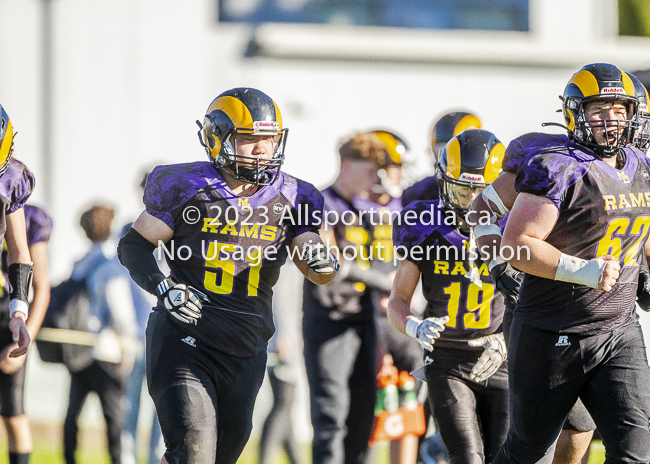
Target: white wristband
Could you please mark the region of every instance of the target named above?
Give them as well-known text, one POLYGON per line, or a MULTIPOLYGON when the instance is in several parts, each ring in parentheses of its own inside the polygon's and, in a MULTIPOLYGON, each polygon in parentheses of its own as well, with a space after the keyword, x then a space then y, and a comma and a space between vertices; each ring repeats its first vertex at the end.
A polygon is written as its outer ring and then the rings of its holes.
POLYGON ((488 235, 495 235, 502 236, 501 228, 495 224, 479 224, 473 227, 474 237, 477 238, 488 235))
POLYGON ((406 324, 405 331, 407 335, 413 338, 417 338, 417 329, 421 323, 422 321, 416 318, 411 318, 407 320, 406 324))
POLYGON ((493 268, 497 266, 506 262, 504 259, 499 256, 498 255, 495 259, 491 260, 489 264, 488 265, 488 271, 491 272, 493 268))
POLYGON ((597 258, 589 260, 582 259, 562 253, 556 271, 555 280, 584 285, 593 288, 598 289, 599 284, 603 270, 606 264, 604 260, 597 258))
POLYGON ((22 312, 27 319, 28 315, 29 304, 22 300, 18 299, 14 299, 10 301, 10 317, 12 318, 16 312, 22 312))

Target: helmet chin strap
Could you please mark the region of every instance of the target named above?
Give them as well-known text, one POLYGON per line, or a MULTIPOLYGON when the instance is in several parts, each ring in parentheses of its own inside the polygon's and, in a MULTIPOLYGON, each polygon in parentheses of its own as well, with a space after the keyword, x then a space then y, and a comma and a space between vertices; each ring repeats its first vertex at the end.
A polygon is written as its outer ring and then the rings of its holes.
POLYGON ((238 170, 239 172, 239 176, 244 179, 250 181, 254 183, 260 183, 265 182, 268 178, 267 168, 265 167, 256 169, 252 169, 246 168, 239 166, 238 170))
POLYGON ((471 227, 465 220, 464 214, 467 212, 450 204, 444 204, 444 210, 451 211, 454 215, 454 227, 458 230, 464 235, 469 236, 470 234, 471 227))

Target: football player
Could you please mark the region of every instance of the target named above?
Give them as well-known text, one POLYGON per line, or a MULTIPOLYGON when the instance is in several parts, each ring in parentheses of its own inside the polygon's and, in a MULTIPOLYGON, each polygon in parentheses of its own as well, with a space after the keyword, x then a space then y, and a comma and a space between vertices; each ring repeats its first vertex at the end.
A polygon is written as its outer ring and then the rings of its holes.
POLYGON ((503 296, 497 291, 488 271, 487 263, 480 258, 475 248, 465 216, 474 198, 499 175, 505 148, 492 133, 478 129, 467 130, 452 138, 440 154, 437 175, 440 186, 440 200, 414 202, 404 209, 394 228, 393 240, 397 251, 404 255, 396 275, 388 307, 388 316, 395 328, 418 341, 426 351, 424 370, 433 414, 452 463, 482 463, 491 461, 505 440, 508 424, 508 393, 505 344, 501 328, 504 306, 503 296), (410 312, 410 303, 420 278, 427 303, 425 320, 421 320, 410 312))
MULTIPOLYGON (((504 172, 476 200, 472 206, 470 217, 474 223, 480 214, 486 213, 496 221, 504 217, 511 208, 518 194, 515 188, 515 180, 517 173, 527 155, 534 156, 538 151, 527 151, 528 146, 520 138, 513 141, 506 151, 503 166, 504 172)), ((567 417, 557 443, 554 455, 554 464, 574 464, 582 458, 589 446, 595 427, 594 423, 580 398, 567 417)), ((499 289, 505 294, 507 303, 504 318, 504 330, 507 339, 513 310, 518 298, 523 273, 515 269, 498 256, 492 256, 496 258, 490 263, 490 268, 499 289)), ((473 227, 478 246, 490 250, 499 249, 501 241, 501 230, 494 224, 481 224, 473 227)), ((640 302, 650 302, 650 288, 644 299, 644 281, 650 283, 650 274, 642 270, 639 279, 638 293, 640 302)), ((643 103, 646 99, 646 90, 633 75, 626 73, 635 85, 635 94, 643 103)), ((562 143, 566 136, 548 136, 545 142, 550 146, 562 143)), ((529 139, 543 137, 539 134, 530 134, 529 139)), ((644 106, 640 103, 639 112, 643 111, 644 106)), ((637 133, 634 144, 640 140, 637 133)))
MULTIPOLYGON (((601 432, 608 461, 647 462, 650 457, 650 432, 647 427, 650 410, 649 371, 640 327, 636 321, 635 302, 640 261, 645 253, 650 211, 644 197, 648 184, 650 166, 646 157, 631 145, 638 122, 639 101, 631 77, 613 65, 598 63, 585 66, 574 75, 566 86, 562 99, 567 135, 528 134, 515 139, 510 145, 504 168, 512 171, 494 184, 494 191, 486 191, 477 202, 478 209, 485 208, 500 216, 512 206, 501 245, 526 252, 504 256, 509 263, 525 272, 521 288, 513 299, 517 302, 508 339, 511 422, 507 440, 494 462, 549 461, 554 457, 549 452, 577 400, 581 399, 601 432)), ((499 240, 494 224, 475 229, 479 242, 499 240)), ((581 452, 573 456, 563 456, 563 463, 580 460, 581 452)), ((498 287, 508 293, 508 284, 498 287)))
POLYGON ((290 255, 303 274, 317 284, 327 283, 336 275, 337 261, 324 247, 319 235, 323 197, 312 185, 282 172, 287 131, 276 103, 261 91, 251 88, 236 88, 220 94, 209 106, 199 136, 210 161, 156 167, 148 177, 144 197, 146 209, 119 243, 118 251, 121 262, 128 268, 134 281, 146 290, 158 296, 158 304, 150 317, 146 332, 148 385, 158 413, 166 447, 163 463, 190 463, 194 464, 235 463, 250 436, 254 403, 265 373, 267 341, 274 332, 271 304, 272 288, 278 278, 280 267, 290 255), (163 249, 172 274, 166 276, 161 273, 152 254, 160 242, 163 249))
POLYGON ((403 171, 404 158, 409 149, 404 139, 392 132, 384 130, 377 130, 369 132, 378 138, 385 144, 387 153, 385 166, 378 173, 381 182, 375 185, 371 190, 369 195, 370 199, 381 205, 394 204, 393 208, 401 209, 401 203, 403 171))
MULTIPOLYGON (((3 300, 8 307, 0 314, 0 412, 8 434, 10 463, 27 464, 32 445, 28 421, 24 414, 23 403, 25 364, 25 356, 32 340, 39 328, 46 310, 49 297, 49 287, 47 273, 47 267, 37 274, 36 286, 40 291, 32 306, 34 311, 28 321, 28 295, 33 270, 26 230, 24 205, 34 188, 34 177, 24 164, 12 158, 14 147, 14 133, 11 121, 4 108, 0 104, 0 200, 2 204, 0 215, 0 242, 3 236, 6 241, 6 251, 3 255, 3 268, 7 274, 8 285, 3 285, 10 295, 3 300)), ((43 258, 41 247, 36 245, 36 253, 39 258, 43 258)))
MULTIPOLYGON (((401 200, 401 175, 404 156, 408 150, 408 146, 404 140, 393 132, 379 130, 371 132, 385 144, 387 153, 386 166, 378 172, 382 182, 374 186, 369 195, 369 199, 377 204, 372 206, 374 212, 372 234, 369 238, 371 250, 369 262, 370 267, 392 277, 397 269, 393 254, 392 233, 392 223, 396 213, 402 209, 401 200)), ((372 290, 371 294, 375 311, 381 359, 387 356, 386 360, 400 371, 412 372, 421 364, 421 352, 418 342, 404 337, 392 328, 386 313, 390 291, 372 290)), ((391 463, 415 463, 417 459, 418 445, 418 437, 410 434, 399 440, 392 440, 390 446, 391 463)), ((421 385, 418 379, 417 389, 421 385)))
MULTIPOLYGON (((478 117, 471 113, 458 111, 448 113, 437 120, 432 129, 430 137, 431 147, 431 151, 435 166, 437 165, 439 154, 449 141, 455 136, 468 129, 481 129, 481 122, 478 117)), ((423 179, 404 190, 402 197, 402 205, 406 206, 413 201, 420 200, 435 200, 439 198, 439 188, 436 176, 432 175, 423 179)))
POLYGON ((328 285, 317 287, 310 282, 305 282, 303 312, 303 334, 306 371, 310 389, 311 417, 314 434, 312 446, 312 460, 313 464, 364 463, 373 424, 376 393, 377 355, 377 337, 372 299, 372 290, 390 291, 392 281, 383 271, 372 268, 369 261, 373 239, 373 214, 377 214, 378 205, 366 197, 377 180, 377 170, 385 165, 386 145, 373 134, 363 133, 349 138, 339 148, 341 163, 339 174, 331 186, 323 190, 326 225, 324 236, 329 246, 336 247, 339 253, 341 268, 335 280, 328 285))
MULTIPOLYGON (((0 413, 7 431, 9 458, 9 464, 27 464, 32 448, 32 439, 28 419, 24 409, 24 393, 26 366, 26 356, 14 357, 8 356, 15 346, 7 327, 9 316, 9 286, 6 277, 6 262, 7 254, 3 252, 3 280, 0 298, 0 413)), ((47 310, 50 292, 48 256, 47 246, 52 230, 52 219, 44 210, 32 205, 24 205, 24 211, 29 251, 34 264, 33 280, 34 294, 29 310, 30 314, 26 324, 31 339, 35 338, 47 310)))
POLYGON ((10 295, 10 317, 8 326, 12 333, 13 344, 8 356, 13 358, 26 354, 30 345, 30 336, 26 323, 28 316, 28 295, 33 271, 26 233, 25 217, 23 209, 25 203, 33 191, 34 185, 34 177, 24 164, 12 157, 14 146, 14 134, 12 124, 8 115, 4 108, 0 104, 0 200, 2 207, 0 214, 0 238, 4 237, 7 244, 8 279, 11 290, 10 295))
POLYGON ((635 133, 633 144, 635 146, 646 154, 650 148, 650 112, 648 107, 649 99, 647 90, 641 81, 632 74, 627 73, 634 84, 636 96, 639 98, 638 115, 638 128, 635 133))

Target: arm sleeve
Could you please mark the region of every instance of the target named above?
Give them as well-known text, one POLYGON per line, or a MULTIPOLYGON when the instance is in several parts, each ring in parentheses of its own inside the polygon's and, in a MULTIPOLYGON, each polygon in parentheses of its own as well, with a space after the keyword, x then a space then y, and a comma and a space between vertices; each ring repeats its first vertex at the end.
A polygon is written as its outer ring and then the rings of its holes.
POLYGON ((128 270, 135 283, 151 294, 156 295, 156 287, 165 277, 158 267, 153 251, 157 248, 132 228, 122 237, 118 245, 118 257, 120 261, 128 270))

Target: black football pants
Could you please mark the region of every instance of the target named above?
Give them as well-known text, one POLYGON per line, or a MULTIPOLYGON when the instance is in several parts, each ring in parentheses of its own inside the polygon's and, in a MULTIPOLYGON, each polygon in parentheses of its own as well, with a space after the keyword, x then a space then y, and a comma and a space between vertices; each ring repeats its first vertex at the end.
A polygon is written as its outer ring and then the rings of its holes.
MULTIPOLYGON (((577 402, 571 410, 564 423, 563 429, 580 432, 586 432, 596 430, 596 426, 592 418, 581 399, 578 398, 577 402)), ((509 335, 514 309, 506 303, 506 308, 504 314, 502 326, 506 342, 508 344, 509 335)))
POLYGON ((187 341, 187 335, 162 313, 154 312, 150 315, 146 333, 146 349, 147 379, 149 392, 155 404, 166 446, 165 458, 169 464, 235 464, 250 436, 254 403, 265 374, 266 352, 247 359, 236 358, 206 347, 197 340, 192 344, 187 341))
MULTIPOLYGON (((0 415, 3 417, 15 417, 25 414, 24 407, 24 395, 26 368, 27 361, 13 374, 6 374, 0 371, 0 415)), ((12 333, 7 326, 0 325, 0 350, 4 349, 8 346, 14 343, 12 333)))
POLYGON ((312 448, 312 464, 363 464, 367 450, 374 420, 374 411, 376 395, 377 347, 376 329, 372 319, 357 322, 335 321, 305 317, 303 321, 305 362, 310 391, 311 417, 314 433, 312 448))
POLYGON ((508 390, 507 369, 505 363, 498 369, 496 373, 484 382, 476 382, 470 379, 471 371, 483 351, 465 351, 434 347, 433 353, 427 355, 434 361, 425 368, 429 397, 435 421, 448 452, 451 464, 481 464, 489 462, 494 458, 505 440, 508 429, 508 390))
POLYGON ((606 463, 650 463, 650 374, 641 329, 637 322, 608 333, 589 337, 545 331, 520 324, 515 314, 510 331, 508 364, 510 389, 510 427, 506 442, 495 459, 495 464, 551 462, 553 458, 552 447, 570 410, 580 396, 601 433, 606 452, 606 463))

